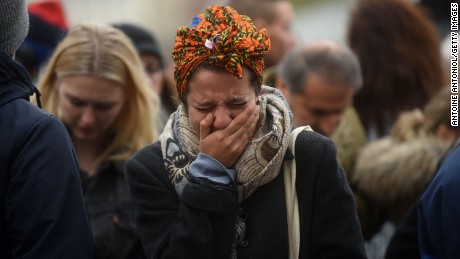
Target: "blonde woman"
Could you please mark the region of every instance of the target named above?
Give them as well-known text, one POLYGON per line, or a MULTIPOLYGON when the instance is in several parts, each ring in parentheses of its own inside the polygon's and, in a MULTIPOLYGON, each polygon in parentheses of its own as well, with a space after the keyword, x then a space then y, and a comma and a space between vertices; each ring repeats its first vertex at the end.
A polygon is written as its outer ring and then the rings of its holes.
POLYGON ((124 177, 124 160, 145 145, 152 142, 157 136, 154 132, 155 108, 158 99, 148 86, 141 61, 128 38, 120 31, 107 25, 92 23, 85 23, 74 26, 63 40, 57 47, 40 79, 39 84, 42 94, 43 107, 61 120, 67 128, 74 143, 81 169, 81 175, 87 211, 92 233, 94 258, 144 258, 143 250, 137 236, 134 220, 134 214, 124 177))

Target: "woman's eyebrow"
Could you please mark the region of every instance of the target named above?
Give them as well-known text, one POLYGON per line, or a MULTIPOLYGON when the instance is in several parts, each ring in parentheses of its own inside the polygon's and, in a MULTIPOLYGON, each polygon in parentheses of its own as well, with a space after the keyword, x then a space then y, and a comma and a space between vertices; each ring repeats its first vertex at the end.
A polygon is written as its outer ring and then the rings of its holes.
POLYGON ((233 97, 231 101, 244 101, 246 100, 246 96, 244 95, 237 95, 233 96, 233 97))
POLYGON ((85 101, 80 99, 79 97, 78 99, 78 96, 73 95, 69 93, 65 93, 64 95, 68 98, 74 101, 77 101, 82 103, 86 103, 85 101))
POLYGON ((214 104, 215 103, 209 100, 195 100, 191 102, 194 103, 196 105, 205 106, 209 106, 214 104))

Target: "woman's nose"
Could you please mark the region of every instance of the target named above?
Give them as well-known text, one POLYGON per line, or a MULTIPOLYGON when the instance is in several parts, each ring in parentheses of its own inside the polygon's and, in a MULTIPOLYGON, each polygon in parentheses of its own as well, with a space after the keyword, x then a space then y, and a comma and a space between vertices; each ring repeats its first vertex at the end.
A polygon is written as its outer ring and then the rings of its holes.
POLYGON ((214 111, 214 118, 213 128, 217 130, 220 130, 225 128, 229 125, 232 120, 230 113, 231 112, 227 109, 218 107, 214 111))
POLYGON ((95 119, 95 115, 93 109, 90 107, 86 107, 82 112, 81 119, 80 119, 82 124, 85 125, 91 124, 94 123, 95 119))

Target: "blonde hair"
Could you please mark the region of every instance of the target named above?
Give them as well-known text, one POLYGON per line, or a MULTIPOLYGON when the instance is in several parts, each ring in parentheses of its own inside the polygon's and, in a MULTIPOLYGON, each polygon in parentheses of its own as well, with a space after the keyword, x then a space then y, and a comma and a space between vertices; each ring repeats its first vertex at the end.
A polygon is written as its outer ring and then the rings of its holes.
POLYGON ((56 83, 61 79, 70 76, 83 75, 91 75, 111 80, 124 86, 125 101, 118 117, 109 129, 111 139, 99 158, 98 161, 111 160, 121 160, 125 159, 147 144, 152 143, 156 136, 154 124, 158 105, 158 98, 148 85, 141 60, 130 40, 119 30, 104 24, 92 23, 82 23, 72 27, 68 34, 56 48, 40 78, 38 84, 42 97, 43 108, 60 118, 59 103, 59 97, 55 87, 56 83))

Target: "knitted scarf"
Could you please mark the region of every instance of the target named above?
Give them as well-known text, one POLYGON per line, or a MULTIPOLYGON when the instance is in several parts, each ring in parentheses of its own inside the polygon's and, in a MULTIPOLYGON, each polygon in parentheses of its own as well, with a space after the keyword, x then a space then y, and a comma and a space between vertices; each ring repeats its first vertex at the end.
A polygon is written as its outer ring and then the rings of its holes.
MULTIPOLYGON (((259 120, 252 138, 243 153, 234 166, 237 172, 236 183, 241 186, 242 193, 238 194, 243 198, 247 198, 259 187, 271 181, 279 174, 285 153, 288 147, 288 141, 291 130, 292 114, 285 99, 277 89, 263 85, 258 98, 261 110, 259 116, 259 120)), ((163 159, 171 181, 179 195, 181 194, 183 189, 189 178, 188 169, 191 163, 197 156, 199 152, 199 137, 194 131, 191 126, 187 112, 182 104, 171 116, 167 123, 163 132, 160 136, 161 147, 163 159)))

